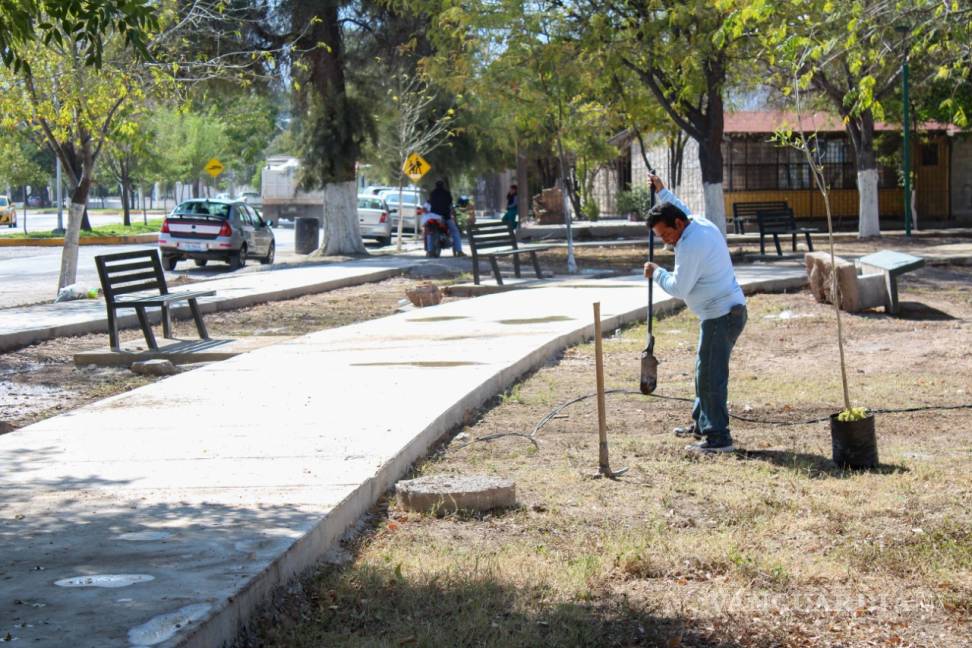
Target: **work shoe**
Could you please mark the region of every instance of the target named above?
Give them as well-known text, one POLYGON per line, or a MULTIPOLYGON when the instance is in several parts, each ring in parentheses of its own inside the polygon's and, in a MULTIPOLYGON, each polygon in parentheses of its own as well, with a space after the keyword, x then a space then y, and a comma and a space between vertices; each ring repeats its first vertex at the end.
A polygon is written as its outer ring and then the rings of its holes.
POLYGON ((688 426, 678 427, 674 428, 674 433, 676 437, 683 438, 693 437, 693 438, 702 440, 703 436, 699 430, 695 423, 688 426))
POLYGON ((689 445, 685 447, 686 452, 690 454, 709 454, 733 452, 735 449, 731 441, 725 442, 720 445, 712 443, 708 438, 697 443, 689 445))

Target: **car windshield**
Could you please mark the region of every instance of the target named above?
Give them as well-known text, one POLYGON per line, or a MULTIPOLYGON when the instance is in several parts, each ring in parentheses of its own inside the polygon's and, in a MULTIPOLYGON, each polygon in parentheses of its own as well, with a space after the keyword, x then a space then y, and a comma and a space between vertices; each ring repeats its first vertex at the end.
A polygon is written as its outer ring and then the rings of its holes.
POLYGON ((382 200, 378 198, 369 198, 365 197, 358 199, 358 207, 368 209, 383 209, 382 200))
POLYGON ((6 197, 0 196, 0 207, 7 206, 8 206, 8 201, 6 197))
POLYGON ((194 216, 196 217, 225 219, 229 218, 230 204, 220 202, 198 201, 188 201, 180 204, 172 214, 176 216, 194 216))

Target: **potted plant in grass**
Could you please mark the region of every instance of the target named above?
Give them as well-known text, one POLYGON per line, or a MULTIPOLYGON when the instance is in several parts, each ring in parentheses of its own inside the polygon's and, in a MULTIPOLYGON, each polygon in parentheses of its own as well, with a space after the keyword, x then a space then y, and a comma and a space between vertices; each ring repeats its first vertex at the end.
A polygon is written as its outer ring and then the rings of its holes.
POLYGON ((853 468, 872 468, 878 466, 878 455, 876 439, 874 414, 866 408, 853 406, 849 394, 840 303, 841 303, 833 235, 833 229, 829 187, 824 176, 823 167, 816 153, 816 134, 807 137, 802 127, 799 81, 794 84, 796 101, 798 127, 797 131, 784 129, 776 132, 773 138, 778 144, 792 147, 802 152, 811 171, 813 180, 822 195, 826 213, 831 269, 830 275, 831 295, 836 319, 837 337, 844 408, 830 416, 833 461, 839 466, 853 468))

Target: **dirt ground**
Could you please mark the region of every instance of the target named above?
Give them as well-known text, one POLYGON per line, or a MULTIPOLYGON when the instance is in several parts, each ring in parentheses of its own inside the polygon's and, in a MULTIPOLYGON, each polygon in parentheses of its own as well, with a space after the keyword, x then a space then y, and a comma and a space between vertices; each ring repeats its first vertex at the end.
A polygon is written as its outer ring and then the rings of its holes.
MULTIPOLYGON (((881 467, 872 471, 845 471, 833 465, 827 423, 786 426, 735 420, 733 432, 739 452, 715 457, 688 458, 670 429, 689 420, 687 403, 632 395, 608 396, 607 411, 612 466, 630 469, 619 481, 591 478, 598 465, 595 401, 585 400, 564 410, 537 433, 538 449, 517 435, 480 443, 477 438, 499 433, 528 433, 553 407, 594 389, 593 345, 585 343, 516 385, 415 469, 415 475, 485 473, 515 479, 519 505, 512 510, 441 517, 407 512, 386 498, 373 512, 366 530, 344 544, 336 559, 278 595, 240 647, 383 646, 834 646, 972 646, 972 408, 877 415, 881 467)), ((844 316, 852 402, 876 409, 972 403, 972 268, 926 268, 903 279, 901 317, 876 312, 844 316)), ((804 292, 750 297, 749 322, 734 351, 730 397, 732 413, 750 418, 795 422, 829 415, 842 404, 833 311, 804 292)), ((691 396, 698 322, 684 310, 656 322, 661 396, 691 396)), ((604 343, 607 388, 637 389, 638 355, 644 343, 644 325, 608 337, 604 343)))
MULTIPOLYGON (((130 390, 158 379, 134 374, 126 368, 75 367, 73 357, 75 351, 107 347, 107 336, 102 333, 82 336, 54 339, 0 355, 0 433, 23 426, 103 398, 130 390)), ((394 278, 380 282, 341 289, 291 300, 266 303, 243 309, 205 315, 207 327, 212 337, 275 336, 293 336, 395 314, 408 289, 426 282, 403 278, 394 278)), ((174 322, 175 337, 194 338, 197 334, 190 319, 174 322)), ((122 331, 122 339, 137 339, 141 334, 136 330, 122 331)))

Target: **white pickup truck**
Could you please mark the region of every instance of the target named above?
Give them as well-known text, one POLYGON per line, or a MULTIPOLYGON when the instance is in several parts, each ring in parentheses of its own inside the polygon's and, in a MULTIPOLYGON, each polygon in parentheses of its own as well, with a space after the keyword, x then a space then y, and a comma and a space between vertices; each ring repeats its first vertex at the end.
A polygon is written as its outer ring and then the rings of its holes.
POLYGON ((281 219, 294 219, 306 216, 315 217, 323 223, 323 190, 307 191, 299 188, 300 160, 289 156, 270 156, 262 172, 261 189, 263 218, 276 226, 281 219))

